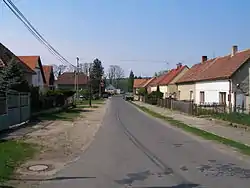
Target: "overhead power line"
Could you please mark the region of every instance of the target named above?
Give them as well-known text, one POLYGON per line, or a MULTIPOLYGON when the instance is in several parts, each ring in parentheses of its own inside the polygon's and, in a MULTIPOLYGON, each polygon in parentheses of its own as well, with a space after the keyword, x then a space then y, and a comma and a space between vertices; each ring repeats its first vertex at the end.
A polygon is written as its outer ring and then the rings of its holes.
POLYGON ((73 66, 75 69, 76 67, 76 66, 72 64, 59 53, 56 49, 52 47, 46 39, 34 28, 30 22, 22 13, 15 5, 11 0, 3 0, 3 1, 6 5, 11 11, 25 26, 34 37, 48 49, 50 53, 57 57, 57 59, 61 61, 63 64, 67 64, 73 66))

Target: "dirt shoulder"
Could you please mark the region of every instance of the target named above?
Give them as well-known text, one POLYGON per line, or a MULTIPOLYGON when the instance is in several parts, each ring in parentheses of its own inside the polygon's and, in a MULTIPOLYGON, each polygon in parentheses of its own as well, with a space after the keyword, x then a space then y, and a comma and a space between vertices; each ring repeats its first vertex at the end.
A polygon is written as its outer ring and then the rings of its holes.
POLYGON ((34 144, 38 145, 39 151, 37 155, 31 160, 22 165, 17 171, 18 182, 14 181, 11 183, 18 183, 18 187, 30 187, 27 185, 31 184, 33 185, 44 179, 47 179, 52 176, 67 165, 72 162, 76 160, 79 156, 90 144, 101 125, 106 109, 108 106, 108 100, 103 104, 94 104, 94 108, 90 108, 86 106, 81 106, 77 108, 79 114, 69 115, 77 117, 71 119, 67 117, 59 118, 46 126, 27 134, 22 138, 25 142, 34 144), (33 165, 46 165, 47 169, 39 171, 32 171, 28 168, 33 165))

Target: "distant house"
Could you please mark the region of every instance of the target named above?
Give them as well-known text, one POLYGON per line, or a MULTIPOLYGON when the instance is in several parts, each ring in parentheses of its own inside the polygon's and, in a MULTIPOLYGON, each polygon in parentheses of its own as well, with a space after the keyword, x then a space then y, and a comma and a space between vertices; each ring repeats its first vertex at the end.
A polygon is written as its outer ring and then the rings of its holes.
POLYGON ((41 61, 40 56, 18 56, 19 59, 23 62, 31 69, 35 72, 36 72, 36 74, 32 76, 32 85, 39 88, 40 91, 43 91, 44 87, 44 84, 46 84, 46 79, 44 74, 43 67, 41 61))
POLYGON ((187 66, 183 66, 180 62, 175 69, 172 69, 165 74, 164 75, 160 80, 159 78, 158 84, 160 92, 164 93, 163 94, 163 98, 171 97, 173 98, 177 98, 178 89, 177 88, 176 81, 182 77, 186 72, 188 69, 188 67, 187 66))
POLYGON ((228 55, 208 60, 206 56, 203 56, 201 63, 195 65, 188 70, 183 77, 179 79, 177 83, 180 96, 179 97, 180 100, 188 100, 193 99, 195 103, 199 104, 216 103, 225 104, 231 108, 232 106, 235 110, 239 106, 243 108, 249 109, 250 102, 249 97, 249 81, 250 59, 250 49, 242 51, 238 51, 238 47, 233 45, 232 52, 228 55))
POLYGON ((42 68, 43 66, 44 76, 45 74, 46 83, 44 84, 44 88, 47 90, 53 90, 55 87, 55 78, 53 70, 53 66, 51 65, 43 65, 42 68))
MULTIPOLYGON (((75 90, 75 73, 73 72, 65 72, 58 76, 58 77, 56 81, 55 80, 56 87, 57 89, 68 90, 75 90)), ((78 84, 79 90, 87 88, 88 78, 84 73, 79 73, 78 78, 78 84)))
POLYGON ((22 61, 15 55, 6 47, 1 43, 0 44, 0 67, 8 66, 8 62, 9 64, 13 59, 18 63, 19 63, 23 71, 24 75, 25 78, 30 85, 32 85, 32 76, 36 74, 37 73, 33 70, 22 61))
POLYGON ((136 95, 138 95, 138 92, 140 88, 144 88, 147 89, 148 93, 149 92, 148 88, 149 84, 156 78, 142 78, 140 79, 134 79, 133 89, 133 93, 136 95))
POLYGON ((112 94, 114 94, 116 92, 116 88, 111 84, 110 83, 107 87, 106 85, 105 92, 112 94))

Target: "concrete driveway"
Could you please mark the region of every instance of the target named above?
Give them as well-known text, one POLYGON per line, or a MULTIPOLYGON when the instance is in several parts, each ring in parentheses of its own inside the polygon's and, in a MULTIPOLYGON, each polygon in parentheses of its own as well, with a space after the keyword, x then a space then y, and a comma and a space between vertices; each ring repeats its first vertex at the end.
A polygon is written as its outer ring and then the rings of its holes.
POLYGON ((203 187, 214 188, 245 188, 249 187, 250 181, 250 166, 248 162, 240 159, 235 154, 228 152, 232 150, 222 149, 216 144, 202 140, 183 132, 157 120, 151 118, 137 110, 134 106, 126 102, 120 97, 113 97, 110 102, 102 126, 96 136, 95 140, 85 152, 81 155, 80 159, 63 170, 53 177, 48 181, 44 181, 40 184, 40 188, 115 188, 120 187, 163 188, 191 188, 195 187, 199 188, 203 187))

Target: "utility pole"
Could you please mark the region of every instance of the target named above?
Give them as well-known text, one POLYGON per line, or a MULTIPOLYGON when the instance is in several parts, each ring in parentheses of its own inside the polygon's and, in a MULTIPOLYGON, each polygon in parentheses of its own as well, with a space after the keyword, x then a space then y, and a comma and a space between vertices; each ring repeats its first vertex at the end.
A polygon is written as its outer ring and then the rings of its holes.
POLYGON ((91 108, 92 104, 92 100, 91 102, 92 96, 92 90, 91 77, 91 69, 89 66, 88 73, 88 78, 89 92, 89 105, 91 108))
POLYGON ((77 71, 76 75, 77 73, 76 80, 76 90, 77 96, 76 94, 77 98, 77 101, 79 101, 79 58, 78 57, 76 58, 77 64, 77 69, 76 73, 77 71))

